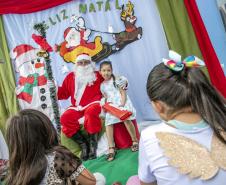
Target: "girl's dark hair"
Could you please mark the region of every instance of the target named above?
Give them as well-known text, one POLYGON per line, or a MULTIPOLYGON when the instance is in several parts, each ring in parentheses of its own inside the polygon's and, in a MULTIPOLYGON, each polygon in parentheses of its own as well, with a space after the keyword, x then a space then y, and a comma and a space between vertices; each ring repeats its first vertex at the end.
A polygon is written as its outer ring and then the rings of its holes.
POLYGON ((214 131, 217 137, 226 144, 226 139, 222 137, 221 133, 222 131, 226 132, 226 113, 225 100, 216 90, 210 83, 208 79, 201 69, 197 68, 185 68, 179 72, 175 72, 171 70, 162 63, 153 68, 149 75, 146 86, 148 95, 151 101, 159 100, 167 104, 173 111, 177 111, 183 108, 187 107, 191 107, 193 112, 198 113, 210 126, 214 131))
MULTIPOLYGON (((100 65, 100 71, 104 65, 109 65, 110 66, 112 71, 113 71, 113 69, 111 61, 103 61, 100 65)), ((115 77, 113 73, 112 72, 113 84, 116 89, 115 77)))
POLYGON ((47 165, 47 160, 45 155, 53 149, 53 147, 58 145, 57 133, 51 122, 48 117, 44 114, 36 110, 26 109, 21 111, 16 115, 10 118, 7 122, 6 139, 9 149, 9 171, 8 176, 6 180, 6 185, 37 185, 41 182, 44 177, 46 171, 47 165))

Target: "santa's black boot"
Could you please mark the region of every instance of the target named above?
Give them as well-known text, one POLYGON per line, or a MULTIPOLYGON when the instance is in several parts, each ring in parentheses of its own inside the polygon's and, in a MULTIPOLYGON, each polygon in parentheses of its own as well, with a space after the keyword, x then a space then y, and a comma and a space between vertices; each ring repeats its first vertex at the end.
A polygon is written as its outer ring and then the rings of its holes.
POLYGON ((84 161, 88 160, 89 156, 89 152, 88 143, 86 139, 81 133, 79 130, 78 132, 71 137, 76 143, 78 143, 81 148, 81 159, 84 161))
POLYGON ((97 133, 95 134, 89 134, 89 159, 95 159, 96 157, 96 153, 98 141, 98 134, 97 133))

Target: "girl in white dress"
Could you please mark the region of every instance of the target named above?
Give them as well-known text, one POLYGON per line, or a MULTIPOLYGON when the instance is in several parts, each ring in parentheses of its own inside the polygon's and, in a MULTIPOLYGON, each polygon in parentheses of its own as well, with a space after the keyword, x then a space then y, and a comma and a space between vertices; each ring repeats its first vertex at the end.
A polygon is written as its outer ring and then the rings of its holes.
MULTIPOLYGON (((120 88, 116 85, 116 81, 120 80, 120 77, 115 77, 112 72, 112 65, 110 61, 105 61, 100 64, 100 73, 104 79, 104 81, 101 85, 101 91, 103 95, 102 103, 103 102, 111 102, 112 104, 125 110, 131 111, 133 113, 128 119, 124 121, 124 123, 132 139, 133 143, 130 149, 134 152, 138 150, 138 140, 136 136, 136 133, 135 128, 131 120, 135 120, 136 112, 128 95, 127 94, 125 89, 120 88)), ((113 115, 107 112, 106 111, 105 121, 106 131, 109 147, 109 153, 107 156, 107 160, 110 161, 114 160, 116 152, 115 147, 113 136, 113 124, 119 123, 122 122, 122 121, 113 115)))

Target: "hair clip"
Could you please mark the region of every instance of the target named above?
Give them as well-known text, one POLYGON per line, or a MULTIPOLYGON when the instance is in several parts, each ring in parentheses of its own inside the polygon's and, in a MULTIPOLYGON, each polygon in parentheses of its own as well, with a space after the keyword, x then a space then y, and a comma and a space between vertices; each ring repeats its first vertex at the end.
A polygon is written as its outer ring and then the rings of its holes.
POLYGON ((169 53, 169 58, 171 59, 164 59, 163 57, 163 62, 165 65, 166 66, 173 71, 178 72, 183 70, 185 66, 186 67, 191 68, 196 67, 200 67, 205 66, 204 62, 202 60, 195 56, 190 56, 186 57, 182 62, 181 57, 181 55, 180 55, 174 51, 170 50, 169 53))
POLYGON ((174 51, 170 50, 169 53, 169 59, 164 59, 163 57, 163 63, 170 69, 177 72, 183 70, 184 66, 184 64, 183 64, 181 59, 181 55, 180 55, 174 51))
POLYGON ((181 62, 177 62, 173 60, 163 59, 164 64, 170 69, 177 72, 182 71, 184 67, 184 64, 180 61, 181 62))
POLYGON ((197 57, 192 55, 193 56, 189 56, 184 59, 183 62, 184 63, 186 67, 192 68, 197 67, 201 67, 205 66, 205 64, 202 60, 197 57))

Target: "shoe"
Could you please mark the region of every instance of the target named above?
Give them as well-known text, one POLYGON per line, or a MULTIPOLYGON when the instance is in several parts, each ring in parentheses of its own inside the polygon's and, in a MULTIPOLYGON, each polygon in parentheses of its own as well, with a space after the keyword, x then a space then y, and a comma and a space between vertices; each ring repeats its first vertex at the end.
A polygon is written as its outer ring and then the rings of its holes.
POLYGON ((117 152, 115 147, 109 147, 109 151, 111 148, 113 151, 114 152, 109 152, 106 157, 107 158, 107 162, 108 160, 109 162, 114 160, 117 152))
POLYGON ((96 159, 96 153, 98 142, 97 144, 98 140, 98 134, 89 134, 89 159, 96 159))
POLYGON ((79 130, 78 132, 71 137, 77 144, 78 142, 79 147, 80 145, 81 151, 81 159, 84 161, 88 160, 89 156, 89 152, 88 143, 86 139, 81 133, 79 130))

